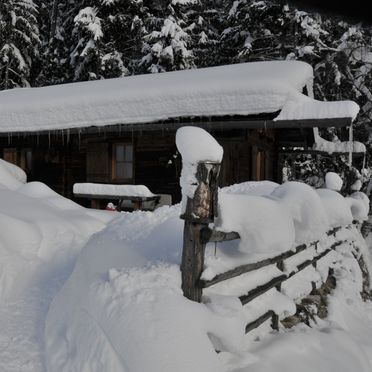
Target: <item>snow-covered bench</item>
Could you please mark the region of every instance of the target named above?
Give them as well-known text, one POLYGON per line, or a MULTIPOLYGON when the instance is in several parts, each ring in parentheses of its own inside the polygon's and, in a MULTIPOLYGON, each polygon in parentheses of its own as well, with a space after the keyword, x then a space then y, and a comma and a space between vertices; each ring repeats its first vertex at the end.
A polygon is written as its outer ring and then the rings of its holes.
POLYGON ((158 205, 160 199, 160 195, 154 195, 145 185, 123 185, 107 184, 85 183, 76 183, 73 187, 73 192, 76 198, 86 198, 91 200, 91 208, 99 208, 101 200, 107 200, 116 201, 118 206, 117 210, 121 210, 121 208, 126 207, 133 208, 133 210, 145 209, 152 210, 158 205))

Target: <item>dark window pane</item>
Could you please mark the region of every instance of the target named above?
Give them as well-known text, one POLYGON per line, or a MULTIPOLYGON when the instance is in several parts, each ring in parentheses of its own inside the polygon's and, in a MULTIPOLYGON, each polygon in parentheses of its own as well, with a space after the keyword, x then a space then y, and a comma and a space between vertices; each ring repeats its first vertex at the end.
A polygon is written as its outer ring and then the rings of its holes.
POLYGON ((116 178, 121 179, 127 178, 125 176, 125 163, 117 163, 116 166, 116 178))
POLYGON ((126 145, 125 148, 125 161, 130 162, 134 161, 133 160, 133 146, 131 145, 126 145))
POLYGON ((124 145, 116 145, 116 161, 123 161, 125 160, 124 155, 125 157, 125 149, 124 145))
POLYGON ((130 179, 133 178, 133 163, 124 163, 124 167, 125 177, 126 178, 130 179))
POLYGON ((133 163, 120 162, 122 163, 116 163, 116 178, 119 179, 129 179, 133 178, 133 163))

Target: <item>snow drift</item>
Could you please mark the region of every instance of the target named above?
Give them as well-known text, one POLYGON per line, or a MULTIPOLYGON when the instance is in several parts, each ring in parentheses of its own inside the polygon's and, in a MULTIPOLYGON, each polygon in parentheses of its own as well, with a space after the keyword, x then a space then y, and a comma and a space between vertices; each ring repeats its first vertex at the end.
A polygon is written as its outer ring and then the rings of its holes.
MULTIPOLYGON (((158 372, 227 371, 232 358, 236 361, 235 368, 240 362, 244 366, 255 365, 245 350, 252 346, 243 333, 244 327, 253 317, 274 306, 283 316, 295 313, 294 298, 305 289, 299 283, 295 283, 293 288, 288 287, 286 296, 273 290, 244 309, 236 298, 242 288, 234 285, 223 295, 206 291, 203 304, 192 303, 182 297, 179 266, 181 262, 183 221, 179 219, 181 206, 161 207, 154 212, 122 213, 101 232, 93 236, 80 254, 71 277, 51 305, 46 324, 45 334, 48 372, 92 371, 158 372), (219 356, 214 352, 214 348, 223 351, 219 356)), ((343 197, 334 191, 325 190, 326 194, 322 196, 306 185, 297 183, 289 183, 279 186, 272 183, 252 184, 247 183, 220 190, 220 207, 225 220, 220 226, 241 232, 241 242, 229 242, 219 245, 215 254, 207 246, 206 271, 203 275, 211 277, 217 273, 252 259, 256 253, 273 254, 279 245, 279 251, 290 249, 301 236, 310 239, 323 236, 325 231, 338 222, 351 222, 351 210, 345 200, 340 208, 334 207, 343 197), (233 208, 230 213, 225 207, 232 204, 239 207, 239 218, 235 219, 233 208), (244 225, 236 222, 244 219, 252 229, 244 235, 244 225), (268 221, 273 237, 267 238, 268 221), (306 230, 307 223, 311 226, 310 235, 306 230), (278 245, 273 245, 276 238, 278 245)), ((246 278, 245 283, 259 283, 262 278, 275 277, 278 269, 273 267, 246 278)), ((310 333, 308 337, 314 342, 318 336, 310 333)), ((333 336, 324 336, 324 342, 332 341, 333 336)), ((267 370, 273 370, 275 357, 267 370)), ((293 345, 289 337, 287 343, 293 345)))
POLYGON ((0 299, 5 300, 11 296, 12 300, 33 280, 37 280, 34 271, 37 267, 42 271, 45 263, 52 262, 57 256, 67 262, 73 259, 78 252, 78 247, 82 246, 93 233, 103 228, 113 216, 105 213, 88 210, 61 196, 42 183, 36 182, 26 183, 26 175, 20 168, 1 160, 0 167, 0 299))

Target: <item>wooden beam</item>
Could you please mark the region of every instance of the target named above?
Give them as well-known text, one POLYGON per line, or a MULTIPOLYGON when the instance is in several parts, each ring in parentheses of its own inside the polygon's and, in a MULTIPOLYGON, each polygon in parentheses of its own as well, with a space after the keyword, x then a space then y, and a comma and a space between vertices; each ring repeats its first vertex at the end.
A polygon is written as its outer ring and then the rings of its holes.
POLYGON ((240 237, 239 233, 235 232, 224 232, 211 229, 208 227, 206 227, 202 229, 201 234, 201 238, 204 243, 213 242, 218 242, 229 241, 233 240, 240 239, 240 237))
POLYGON ((252 263, 239 266, 233 269, 217 275, 212 279, 208 281, 200 280, 200 286, 204 288, 209 287, 218 283, 241 275, 245 273, 253 271, 272 264, 275 264, 300 252, 305 250, 308 246, 304 244, 299 246, 293 251, 288 251, 275 257, 271 258, 265 259, 256 263, 252 263))
POLYGON ((248 294, 243 296, 239 297, 242 304, 244 305, 248 303, 259 296, 265 293, 276 286, 284 281, 288 278, 286 274, 284 274, 274 278, 268 282, 249 291, 248 294))
POLYGON ((245 333, 247 333, 254 329, 258 327, 266 321, 274 316, 276 314, 271 310, 266 313, 258 318, 254 321, 248 324, 245 329, 245 333))

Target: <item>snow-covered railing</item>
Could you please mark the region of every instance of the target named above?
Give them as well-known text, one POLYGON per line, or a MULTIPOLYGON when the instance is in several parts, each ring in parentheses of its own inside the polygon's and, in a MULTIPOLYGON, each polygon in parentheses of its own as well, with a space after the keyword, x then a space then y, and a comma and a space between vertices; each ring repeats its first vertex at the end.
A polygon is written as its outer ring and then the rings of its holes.
MULTIPOLYGON (((295 248, 274 257, 265 259, 257 262, 239 266, 233 269, 217 275, 210 280, 200 280, 194 284, 202 290, 222 282, 259 269, 275 264, 283 274, 270 279, 250 290, 244 295, 239 297, 242 304, 245 305, 272 289, 275 288, 280 292, 281 288, 281 284, 312 265, 316 270, 317 262, 325 257, 346 241, 341 239, 339 241, 336 237, 336 233, 341 230, 348 227, 337 227, 327 232, 327 236, 334 236, 334 240, 329 240, 329 246, 324 249, 324 244, 320 250, 318 247, 319 241, 300 245, 295 248), (296 267, 288 272, 285 272, 285 261, 290 258, 299 254, 305 251, 309 251, 313 250, 314 253, 312 258, 307 258, 297 263, 296 267)), ((274 310, 269 310, 255 320, 246 325, 246 333, 257 327, 270 318, 272 319, 272 329, 278 329, 279 325, 279 317, 274 310)), ((312 290, 316 290, 316 282, 311 283, 312 290)), ((330 267, 328 269, 332 271, 330 267)))
MULTIPOLYGON (((204 262, 207 244, 240 239, 239 233, 232 231, 219 231, 215 229, 215 224, 211 229, 210 224, 214 224, 216 217, 223 220, 223 216, 218 216, 218 177, 221 164, 222 156, 217 145, 201 132, 194 133, 194 128, 184 128, 182 135, 176 138, 178 147, 183 157, 183 169, 181 177, 181 184, 183 192, 183 213, 180 217, 185 220, 184 231, 184 241, 181 267, 182 275, 182 288, 185 297, 197 302, 202 302, 203 291, 220 283, 269 266, 275 266, 275 274, 262 275, 259 283, 240 294, 239 298, 243 306, 260 296, 275 288, 281 293, 281 285, 304 270, 312 266, 316 272, 318 262, 323 259, 319 272, 324 283, 332 268, 332 257, 327 257, 340 246, 353 245, 351 235, 342 233, 348 229, 352 229, 352 225, 341 226, 333 228, 316 240, 306 244, 301 244, 294 248, 290 246, 285 250, 259 260, 231 268, 206 279, 203 275, 205 268, 204 262), (199 139, 198 144, 202 144, 201 149, 193 145, 192 136, 184 135, 188 130, 199 139), (182 150, 190 146, 192 150, 189 154, 182 150), (203 162, 200 158, 208 159, 203 162)), ((272 318, 272 328, 279 329, 279 315, 273 308, 269 308, 262 314, 246 325, 246 333, 272 318)), ((311 276, 306 279, 309 289, 307 295, 318 288, 318 283, 311 276)), ((218 294, 218 289, 213 293, 218 294)))

